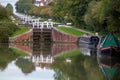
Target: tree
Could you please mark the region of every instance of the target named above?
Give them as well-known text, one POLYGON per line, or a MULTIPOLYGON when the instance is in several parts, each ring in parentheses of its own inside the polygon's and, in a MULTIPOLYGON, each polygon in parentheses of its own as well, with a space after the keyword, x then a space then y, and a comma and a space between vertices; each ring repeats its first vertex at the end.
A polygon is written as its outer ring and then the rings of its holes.
POLYGON ((90 3, 84 18, 85 22, 89 25, 94 27, 95 29, 95 30, 103 32, 101 33, 106 32, 112 32, 120 34, 120 27, 119 29, 120 23, 119 24, 120 20, 120 16, 119 18, 120 12, 120 8, 119 4, 120 6, 120 1, 118 0, 113 1, 111 0, 102 0, 100 1, 93 1, 90 3))
POLYGON ((13 6, 12 5, 8 3, 6 7, 6 8, 10 15, 14 14, 13 13, 13 6))
POLYGON ((68 21, 72 22, 74 25, 81 27, 85 24, 84 23, 83 17, 85 12, 86 12, 88 4, 91 0, 73 0, 75 1, 71 0, 57 0, 55 3, 55 4, 52 9, 53 17, 59 19, 61 21, 65 20, 68 21))
POLYGON ((0 42, 8 42, 8 39, 13 33, 14 32, 18 29, 17 26, 9 21, 7 23, 3 21, 1 21, 0 24, 0 42))
POLYGON ((19 0, 16 4, 16 8, 17 12, 24 13, 28 14, 28 11, 31 10, 32 6, 33 7, 32 1, 33 2, 32 0, 19 0))
POLYGON ((0 21, 4 19, 8 19, 9 17, 8 13, 6 9, 0 5, 0 21))
POLYGON ((84 15, 84 20, 88 26, 88 29, 95 30, 93 31, 97 31, 101 30, 102 28, 102 26, 100 24, 99 17, 102 23, 102 21, 100 16, 102 15, 103 17, 103 14, 102 14, 100 15, 101 11, 100 13, 101 5, 100 7, 101 3, 102 2, 95 1, 91 1, 88 5, 88 7, 86 13, 84 15), (100 28, 101 28, 101 29, 100 29, 100 28))

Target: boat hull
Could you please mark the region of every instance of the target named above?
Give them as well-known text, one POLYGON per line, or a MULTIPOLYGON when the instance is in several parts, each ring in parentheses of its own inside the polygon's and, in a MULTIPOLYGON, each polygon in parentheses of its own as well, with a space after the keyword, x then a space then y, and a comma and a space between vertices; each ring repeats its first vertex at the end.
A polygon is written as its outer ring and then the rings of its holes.
POLYGON ((120 48, 112 47, 114 46, 108 46, 110 47, 102 48, 98 49, 98 53, 101 55, 107 56, 111 56, 120 57, 120 48))

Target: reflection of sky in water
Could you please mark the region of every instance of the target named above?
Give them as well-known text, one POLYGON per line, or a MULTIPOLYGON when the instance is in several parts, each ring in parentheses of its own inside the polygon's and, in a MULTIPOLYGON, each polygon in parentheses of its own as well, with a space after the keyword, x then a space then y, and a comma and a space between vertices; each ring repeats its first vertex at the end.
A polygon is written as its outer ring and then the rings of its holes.
POLYGON ((14 9, 14 13, 15 11, 15 3, 19 0, 0 0, 0 4, 4 6, 5 6, 9 3, 13 5, 14 9))
POLYGON ((15 62, 11 62, 13 63, 10 63, 6 69, 4 70, 6 71, 1 72, 0 70, 0 80, 54 80, 53 74, 54 76, 54 71, 48 69, 44 69, 44 70, 39 67, 36 68, 36 71, 34 71, 31 73, 27 75, 23 74, 19 68, 15 65, 15 62))

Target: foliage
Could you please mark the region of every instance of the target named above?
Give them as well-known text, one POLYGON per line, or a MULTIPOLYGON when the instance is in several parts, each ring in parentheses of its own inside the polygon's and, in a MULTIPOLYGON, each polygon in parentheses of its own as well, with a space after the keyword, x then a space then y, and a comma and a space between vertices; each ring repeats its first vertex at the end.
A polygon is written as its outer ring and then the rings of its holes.
POLYGON ((61 21, 64 21, 64 17, 66 14, 67 13, 64 5, 65 5, 66 1, 67 0, 56 0, 54 6, 52 8, 52 15, 55 20, 63 22, 61 21))
POLYGON ((7 4, 6 8, 9 14, 12 15, 13 13, 13 6, 11 4, 7 4))
POLYGON ((15 24, 10 22, 9 20, 7 24, 5 21, 0 21, 0 42, 7 42, 8 41, 8 37, 9 37, 18 29, 15 24))
POLYGON ((51 8, 47 6, 41 6, 40 8, 38 7, 34 7, 30 10, 28 14, 32 14, 38 16, 40 16, 46 18, 50 16, 51 16, 51 8))
POLYGON ((75 1, 71 0, 59 0, 61 1, 56 1, 56 4, 53 6, 52 11, 53 14, 52 14, 55 19, 60 21, 63 22, 63 21, 68 22, 72 22, 73 24, 82 28, 82 27, 84 24, 83 16, 86 11, 88 3, 90 3, 88 2, 92 0, 73 0, 75 1))
POLYGON ((18 12, 32 15, 39 16, 47 18, 51 15, 51 7, 48 7, 51 5, 53 5, 51 4, 53 3, 49 4, 49 6, 45 6, 37 7, 33 5, 34 1, 35 0, 19 0, 16 4, 17 13, 18 12))
MULTIPOLYGON (((89 26, 90 27, 92 28, 90 29, 96 30, 94 29, 98 30, 94 27, 96 27, 96 24, 98 24, 98 21, 93 18, 98 17, 93 15, 95 15, 96 12, 97 14, 97 8, 98 2, 97 1, 93 1, 89 3, 91 4, 87 5, 89 6, 87 12, 86 10, 86 14, 84 16, 84 20, 89 26)), ((98 11, 98 13, 99 13, 99 12, 98 11)))
POLYGON ((17 13, 18 12, 27 14, 29 10, 33 7, 32 2, 32 0, 19 0, 16 4, 17 13))
POLYGON ((20 12, 27 13, 32 15, 41 16, 47 18, 51 17, 53 20, 58 21, 64 23, 66 23, 71 22, 74 26, 79 28, 86 29, 93 31, 96 31, 101 33, 105 33, 112 32, 117 33, 118 36, 120 33, 120 15, 120 0, 87 0, 54 0, 47 6, 40 7, 36 7, 32 5, 32 1, 30 0, 19 0, 17 4, 16 5, 17 11, 20 12))
POLYGON ((61 0, 60 2, 59 0, 55 6, 54 8, 53 6, 53 12, 55 16, 57 12, 58 13, 57 17, 61 18, 62 21, 66 20, 62 17, 65 16, 66 19, 66 16, 65 15, 67 15, 69 19, 74 23, 72 24, 78 24, 79 26, 79 28, 85 28, 90 30, 99 32, 104 33, 113 32, 119 34, 120 34, 120 27, 119 29, 120 23, 119 24, 120 20, 120 9, 119 4, 120 6, 120 1, 118 0, 112 1, 114 0, 93 0, 85 1, 87 0, 81 1, 83 0, 71 1, 72 0, 66 1, 68 0, 64 1, 61 0), (87 25, 86 27, 84 24, 84 22, 85 21, 87 25), (67 5, 66 3, 67 1, 67 5), (83 23, 83 27, 82 25, 83 23), (63 5, 64 4, 66 5, 63 5), (77 5, 78 4, 80 5, 77 5), (63 6, 65 7, 62 7, 63 6), (84 21, 83 20, 84 18, 84 21))
POLYGON ((120 13, 120 9, 119 4, 120 6, 120 1, 118 0, 113 1, 111 0, 104 0, 106 1, 100 0, 102 1, 91 1, 89 5, 86 13, 84 18, 85 22, 89 25, 94 29, 98 31, 103 33, 104 32, 108 32, 106 33, 111 32, 112 32, 120 34, 120 27, 119 29, 120 23, 119 24, 120 20, 119 18, 120 13))
POLYGON ((0 5, 0 21, 4 19, 8 19, 9 17, 8 13, 6 9, 0 5))
MULTIPOLYGON (((6 8, 2 7, 0 4, 0 43, 3 42, 8 42, 8 37, 10 37, 13 33, 14 32, 18 29, 16 25, 15 24, 11 22, 10 17, 10 15, 6 8)), ((8 7, 7 8, 9 8, 9 4, 8 7)), ((12 9, 12 6, 11 7, 12 9)))

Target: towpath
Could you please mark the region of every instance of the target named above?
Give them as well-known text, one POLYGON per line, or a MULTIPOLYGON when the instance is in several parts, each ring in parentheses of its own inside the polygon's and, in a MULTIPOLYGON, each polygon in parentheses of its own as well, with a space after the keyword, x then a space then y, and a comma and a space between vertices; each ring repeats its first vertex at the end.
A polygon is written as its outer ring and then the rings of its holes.
POLYGON ((58 25, 61 26, 68 27, 79 30, 80 31, 86 33, 90 35, 95 35, 95 34, 88 31, 82 30, 84 29, 75 28, 71 26, 65 25, 58 25))

